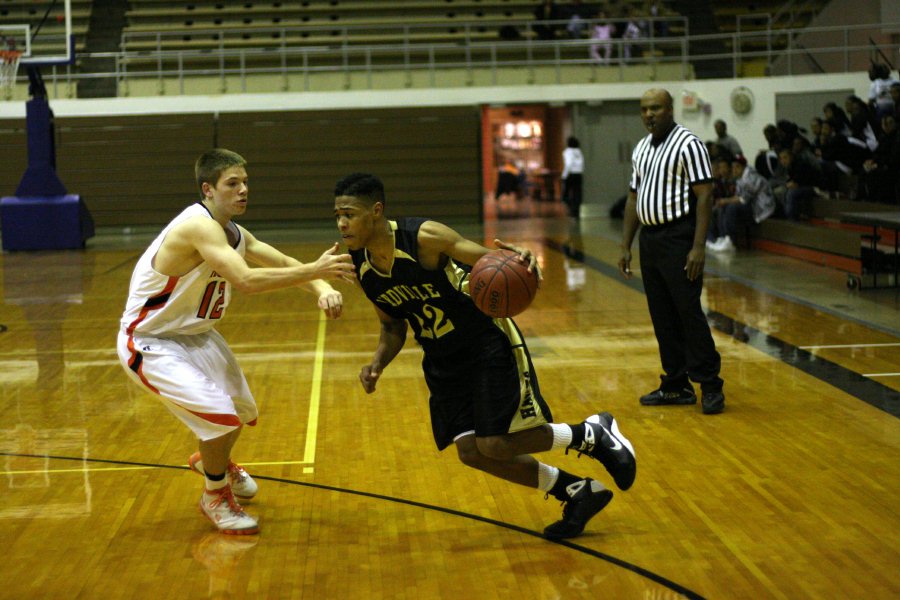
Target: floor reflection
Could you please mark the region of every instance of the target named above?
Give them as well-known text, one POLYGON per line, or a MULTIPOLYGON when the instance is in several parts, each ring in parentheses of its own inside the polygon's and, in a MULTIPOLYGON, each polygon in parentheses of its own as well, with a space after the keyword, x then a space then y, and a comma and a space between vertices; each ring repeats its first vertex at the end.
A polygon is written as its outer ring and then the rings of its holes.
POLYGON ((253 561, 244 561, 248 552, 254 548, 259 541, 259 536, 240 536, 224 535, 218 532, 209 532, 195 541, 192 547, 192 557, 205 568, 209 577, 208 597, 218 599, 232 598, 236 595, 242 596, 247 592, 248 566, 253 561))

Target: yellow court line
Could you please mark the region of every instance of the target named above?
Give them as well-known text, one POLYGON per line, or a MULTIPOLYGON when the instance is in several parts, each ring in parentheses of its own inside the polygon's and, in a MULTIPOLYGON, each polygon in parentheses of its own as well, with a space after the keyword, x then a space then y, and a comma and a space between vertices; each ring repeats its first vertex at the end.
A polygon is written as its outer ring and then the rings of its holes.
POLYGON ((313 464, 315 460, 320 400, 324 354, 325 338, 327 319, 324 311, 320 311, 319 324, 317 334, 312 383, 310 395, 310 404, 307 425, 306 441, 303 459, 306 464, 313 464))
MULTIPOLYGON (((320 311, 319 324, 317 334, 310 402, 307 425, 306 439, 303 460, 297 461, 243 462, 242 466, 283 465, 313 465, 315 460, 323 365, 324 361, 324 351, 327 320, 324 311, 320 311)), ((60 469, 51 469, 16 471, 0 471, 3 475, 20 474, 33 474, 54 473, 116 471, 136 470, 158 468, 154 466, 136 466, 60 469)), ((304 469, 304 473, 312 473, 312 468, 308 466, 304 469)))

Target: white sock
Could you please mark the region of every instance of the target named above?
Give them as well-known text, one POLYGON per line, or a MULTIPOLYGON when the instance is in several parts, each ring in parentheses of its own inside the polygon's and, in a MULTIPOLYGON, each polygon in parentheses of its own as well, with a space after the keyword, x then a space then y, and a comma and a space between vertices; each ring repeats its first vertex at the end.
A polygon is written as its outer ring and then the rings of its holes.
POLYGON ((207 477, 205 478, 206 482, 206 490, 211 492, 224 488, 228 483, 227 476, 218 481, 213 480, 207 477))
POLYGON ((555 467, 538 462, 538 489, 545 492, 549 492, 555 484, 559 475, 559 469, 555 467))
POLYGON ((573 435, 571 426, 564 424, 560 424, 550 423, 549 425, 553 434, 553 440, 551 449, 567 448, 571 444, 573 435))

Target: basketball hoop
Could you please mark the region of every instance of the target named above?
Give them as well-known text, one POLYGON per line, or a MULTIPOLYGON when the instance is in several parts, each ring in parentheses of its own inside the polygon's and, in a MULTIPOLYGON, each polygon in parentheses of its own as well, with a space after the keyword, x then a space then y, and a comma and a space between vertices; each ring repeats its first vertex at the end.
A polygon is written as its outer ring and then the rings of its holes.
POLYGON ((18 68, 22 54, 21 52, 13 50, 0 50, 0 89, 10 93, 15 84, 18 68))

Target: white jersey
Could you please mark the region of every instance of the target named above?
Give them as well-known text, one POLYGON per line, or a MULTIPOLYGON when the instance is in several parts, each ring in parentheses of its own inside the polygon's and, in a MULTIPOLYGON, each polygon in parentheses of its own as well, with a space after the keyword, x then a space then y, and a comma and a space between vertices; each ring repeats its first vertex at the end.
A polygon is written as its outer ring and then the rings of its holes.
MULTIPOLYGON (((213 218, 205 206, 198 202, 188 207, 167 225, 139 259, 132 275, 127 303, 121 322, 127 334, 137 333, 154 336, 194 334, 211 330, 224 315, 231 298, 231 285, 204 261, 185 275, 178 277, 165 276, 153 268, 153 261, 168 233, 177 225, 190 218, 198 216, 213 218)), ((242 257, 245 253, 246 241, 235 224, 229 222, 228 239, 235 239, 234 247, 242 257)))

